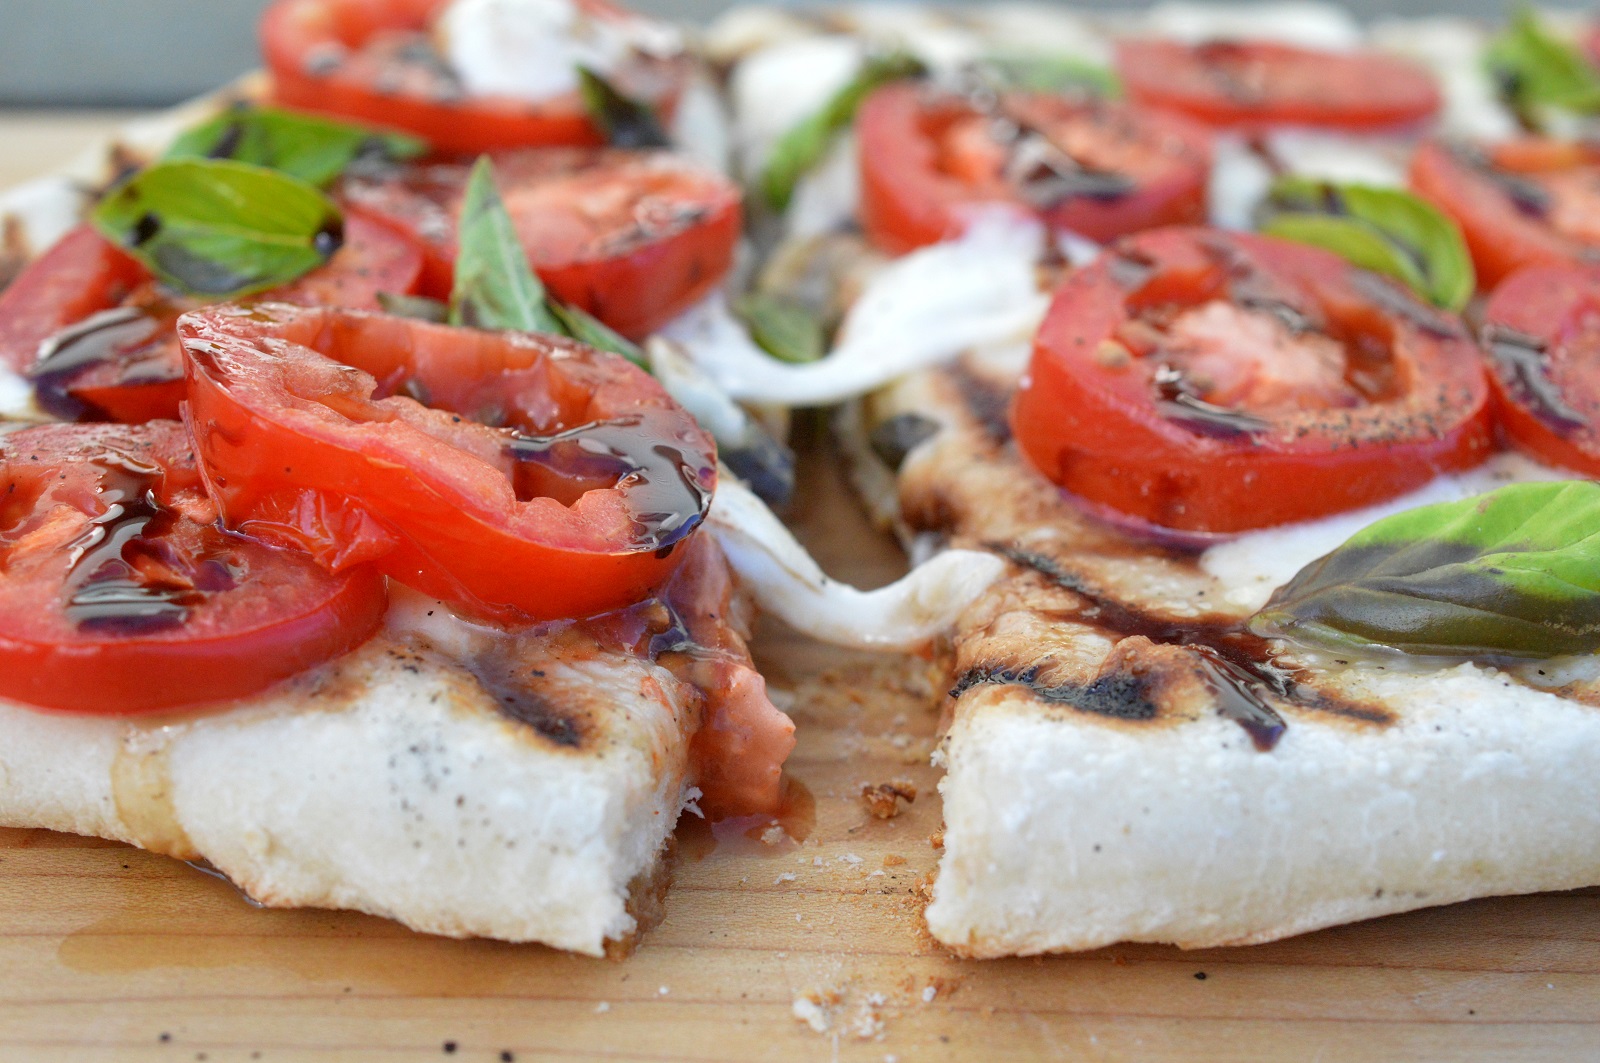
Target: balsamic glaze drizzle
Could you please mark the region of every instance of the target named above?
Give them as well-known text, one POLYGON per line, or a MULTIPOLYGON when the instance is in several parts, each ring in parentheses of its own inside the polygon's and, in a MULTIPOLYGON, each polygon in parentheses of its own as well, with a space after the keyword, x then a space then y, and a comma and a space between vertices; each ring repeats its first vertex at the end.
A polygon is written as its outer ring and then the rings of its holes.
MULTIPOLYGON (((1218 713, 1243 728, 1259 751, 1271 751, 1286 732, 1288 725, 1273 703, 1288 700, 1299 705, 1373 723, 1388 723, 1392 717, 1382 710, 1348 703, 1301 686, 1290 671, 1273 662, 1267 640, 1255 635, 1232 619, 1167 620, 1156 618, 1101 593, 1048 556, 1003 543, 986 541, 982 546, 1022 567, 1030 569, 1088 601, 1082 618, 1121 637, 1144 636, 1154 643, 1186 647, 1196 656, 1201 676, 1213 693, 1218 713)), ((1081 686, 1041 687, 1035 684, 1039 675, 976 669, 962 676, 950 693, 953 697, 981 683, 1021 683, 1048 700, 1066 703, 1083 710, 1125 719, 1151 719, 1158 712, 1133 677, 1118 673, 1081 686)))
POLYGON ((1561 390, 1548 376, 1547 345, 1541 340, 1503 325, 1488 323, 1481 332, 1481 345, 1493 361, 1500 376, 1531 411, 1556 432, 1565 435, 1588 427, 1589 421, 1566 402, 1561 390))

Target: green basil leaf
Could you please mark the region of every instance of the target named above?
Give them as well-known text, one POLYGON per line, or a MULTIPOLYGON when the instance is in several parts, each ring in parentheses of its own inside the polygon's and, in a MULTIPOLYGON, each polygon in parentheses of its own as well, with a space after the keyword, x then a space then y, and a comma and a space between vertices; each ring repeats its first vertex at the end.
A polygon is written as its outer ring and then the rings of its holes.
POLYGON ((343 241, 343 217, 337 205, 315 187, 295 177, 250 164, 226 160, 179 159, 159 162, 135 173, 109 190, 90 215, 98 231, 143 262, 161 280, 188 293, 213 298, 232 298, 283 284, 325 263, 343 241))
POLYGON ((825 354, 825 338, 821 323, 804 307, 789 299, 763 292, 751 292, 738 299, 733 306, 734 313, 743 320, 755 342, 770 355, 784 362, 799 363, 816 361, 825 354))
POLYGON ((458 249, 450 300, 449 323, 490 330, 509 329, 566 334, 547 306, 545 289, 534 271, 496 188, 492 161, 482 155, 472 168, 462 202, 458 224, 458 249))
POLYGON ((589 116, 605 135, 609 144, 616 147, 636 149, 671 147, 671 139, 653 109, 646 104, 624 94, 605 78, 587 67, 580 66, 578 70, 580 95, 589 116))
POLYGON ((223 111, 211 119, 182 133, 166 152, 164 158, 224 158, 249 163, 290 174, 319 187, 329 185, 359 156, 375 156, 394 160, 414 158, 427 152, 427 143, 415 137, 269 107, 240 106, 223 111))
POLYGON ((617 354, 642 367, 647 367, 647 360, 643 351, 635 344, 586 311, 574 306, 565 305, 549 299, 546 306, 562 326, 561 333, 597 349, 617 354))
POLYGON ((1539 108, 1550 107, 1586 114, 1600 112, 1600 74, 1576 46, 1548 32, 1532 9, 1520 6, 1505 30, 1493 39, 1484 53, 1484 64, 1496 83, 1504 100, 1525 124, 1536 131, 1544 126, 1538 115, 1539 108))
POLYGON ((799 179, 821 161, 839 134, 849 127, 862 100, 875 89, 889 82, 925 73, 923 63, 907 53, 895 52, 869 58, 851 81, 837 91, 820 109, 787 131, 776 143, 758 182, 765 201, 777 212, 786 209, 799 179))
POLYGON ((387 314, 435 323, 447 323, 449 316, 449 307, 447 303, 428 297, 383 291, 378 291, 375 296, 380 307, 387 314))
POLYGON ((1259 227, 1265 233, 1325 248, 1364 268, 1399 279, 1432 304, 1454 312, 1460 311, 1472 296, 1476 281, 1472 260, 1457 224, 1426 201, 1399 189, 1333 183, 1292 176, 1277 180, 1260 208, 1259 227))
POLYGON ((984 57, 977 62, 978 73, 996 88, 1047 93, 1083 92, 1102 98, 1119 98, 1122 94, 1120 81, 1110 68, 1059 52, 998 52, 984 57))
POLYGON ((1515 484, 1466 500, 1421 507, 1380 520, 1359 532, 1336 550, 1305 567, 1249 621, 1250 630, 1265 637, 1280 637, 1338 651, 1385 648, 1432 657, 1536 658, 1591 653, 1600 648, 1600 484, 1587 481, 1515 484))

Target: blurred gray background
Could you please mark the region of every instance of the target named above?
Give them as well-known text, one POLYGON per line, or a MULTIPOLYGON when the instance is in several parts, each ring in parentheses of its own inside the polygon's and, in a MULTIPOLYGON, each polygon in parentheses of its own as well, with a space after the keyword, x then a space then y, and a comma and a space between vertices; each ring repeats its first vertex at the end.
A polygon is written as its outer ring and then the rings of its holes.
MULTIPOLYGON (((174 102, 212 87, 256 65, 255 21, 268 0, 0 0, 0 106, 152 106, 174 102)), ((1446 12, 1496 17, 1507 5, 1496 0, 1347 0, 1348 6, 1361 16, 1446 12)), ((729 5, 728 0, 632 0, 631 7, 675 18, 705 19, 729 5)), ((1115 7, 1128 5, 1092 1, 1078 6, 1115 7)))

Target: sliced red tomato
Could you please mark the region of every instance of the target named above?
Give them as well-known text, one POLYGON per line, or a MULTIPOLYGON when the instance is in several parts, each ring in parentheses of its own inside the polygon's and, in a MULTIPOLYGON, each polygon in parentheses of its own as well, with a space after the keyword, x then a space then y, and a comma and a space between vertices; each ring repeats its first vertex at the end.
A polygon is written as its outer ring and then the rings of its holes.
POLYGON ((1214 126, 1255 130, 1282 125, 1306 125, 1355 130, 1379 130, 1412 125, 1434 116, 1443 102, 1435 81, 1427 71, 1400 58, 1374 51, 1332 52, 1266 42, 1216 41, 1194 45, 1167 40, 1127 40, 1118 45, 1116 65, 1129 97, 1140 104, 1176 111, 1214 126))
POLYGON ((1480 342, 1488 358, 1501 428, 1517 446, 1550 463, 1567 467, 1589 477, 1600 477, 1600 266, 1534 265, 1515 272, 1496 288, 1485 308, 1480 342))
POLYGON ((0 358, 13 369, 24 373, 36 363, 41 345, 61 330, 93 314, 118 305, 150 278, 142 264, 121 252, 88 224, 79 224, 33 261, 0 295, 0 358))
POLYGON ((224 307, 185 315, 178 323, 189 363, 188 418, 225 523, 254 536, 301 547, 334 572, 369 561, 416 589, 489 617, 543 620, 584 616, 640 601, 660 586, 677 564, 680 544, 703 520, 715 483, 715 450, 707 434, 647 374, 614 355, 555 337, 461 329, 376 314, 264 304, 254 308, 224 307))
POLYGON ((1510 273, 1531 263, 1567 263, 1600 257, 1600 148, 1582 142, 1528 138, 1477 148, 1432 143, 1421 146, 1414 156, 1409 177, 1413 189, 1458 221, 1475 263, 1480 289, 1489 290, 1510 273))
MULTIPOLYGON (((504 97, 468 97, 438 52, 430 35, 432 22, 449 0, 275 0, 264 14, 260 30, 265 60, 273 76, 273 96, 283 106, 349 118, 373 125, 408 130, 428 140, 439 152, 467 154, 522 146, 597 145, 605 142, 575 91, 537 104, 504 97)), ((669 115, 689 78, 689 60, 640 57, 610 77, 622 92, 669 115)), ((605 0, 576 0, 590 17, 619 19, 630 16, 605 0)))
POLYGON ((1260 236, 1179 227, 1128 237, 1061 285, 1037 336, 1031 365, 1016 398, 1012 419, 1020 449, 1044 475, 1090 502, 1156 525, 1193 532, 1228 533, 1324 516, 1398 496, 1441 473, 1479 463, 1492 447, 1487 385, 1477 349, 1458 322, 1414 300, 1398 286, 1323 250, 1260 236))
MULTIPOLYGON (((62 418, 136 423, 159 418, 176 418, 185 392, 183 362, 174 325, 179 315, 196 304, 160 289, 140 263, 124 255, 90 227, 81 225, 28 267, 15 284, 0 296, 0 357, 33 379, 40 407, 62 418)), ((256 298, 307 305, 342 305, 376 309, 378 292, 413 293, 423 264, 419 247, 396 230, 356 210, 346 215, 345 242, 324 267, 256 298)))
MULTIPOLYGON (((497 185, 534 270, 558 300, 584 309, 626 336, 638 339, 668 321, 717 286, 731 266, 741 227, 740 190, 723 176, 666 153, 600 149, 536 149, 495 156, 497 185)), ((422 292, 442 300, 450 296, 457 245, 457 219, 471 166, 455 162, 399 167, 383 175, 359 175, 346 180, 343 195, 412 235, 426 250, 422 292)))
POLYGON ((861 175, 861 223, 872 242, 896 255, 959 233, 974 211, 996 205, 1015 207, 1041 217, 1049 226, 1102 242, 1145 228, 1204 221, 1211 156, 1209 133, 1187 119, 1106 100, 1026 93, 1007 94, 982 111, 970 98, 911 83, 897 83, 878 89, 862 104, 857 121, 861 175))
POLYGON ((328 575, 301 553, 272 547, 222 530, 204 493, 188 434, 176 421, 142 425, 47 425, 0 436, 0 573, 0 696, 43 708, 118 715, 150 712, 247 696, 359 646, 379 628, 387 605, 384 579, 368 566, 328 575))
POLYGON ((687 547, 688 555, 662 594, 699 650, 677 666, 707 698, 703 724, 689 742, 694 781, 702 792, 701 809, 711 819, 779 810, 782 802, 782 765, 795 745, 793 721, 773 705, 744 641, 729 618, 737 613, 736 586, 726 560, 712 536, 696 536, 687 547))

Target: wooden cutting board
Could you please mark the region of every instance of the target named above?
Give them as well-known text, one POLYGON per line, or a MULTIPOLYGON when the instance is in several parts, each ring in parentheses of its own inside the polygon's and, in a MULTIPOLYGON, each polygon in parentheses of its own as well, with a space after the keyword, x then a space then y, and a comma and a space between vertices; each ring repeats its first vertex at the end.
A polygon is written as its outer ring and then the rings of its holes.
MULTIPOLYGON (((1474 902, 1348 926, 1266 946, 1189 953, 1152 946, 1117 947, 1075 956, 979 963, 951 958, 925 935, 920 916, 940 815, 935 772, 927 763, 937 724, 938 678, 917 662, 836 651, 769 625, 758 637, 757 656, 777 688, 792 692, 800 739, 790 770, 816 801, 805 843, 774 845, 698 827, 680 833, 678 867, 663 921, 628 960, 591 960, 535 947, 423 937, 379 919, 346 913, 254 909, 226 883, 185 865, 120 845, 45 832, 0 829, 0 1063, 29 1060, 718 1060, 982 1061, 993 1060, 1600 1060, 1600 889, 1474 902), (860 796, 861 785, 910 780, 918 797, 890 820, 872 816, 860 796)), ((811 450, 793 522, 833 574, 864 585, 890 580, 904 565, 894 544, 865 525, 826 451, 811 450)))

